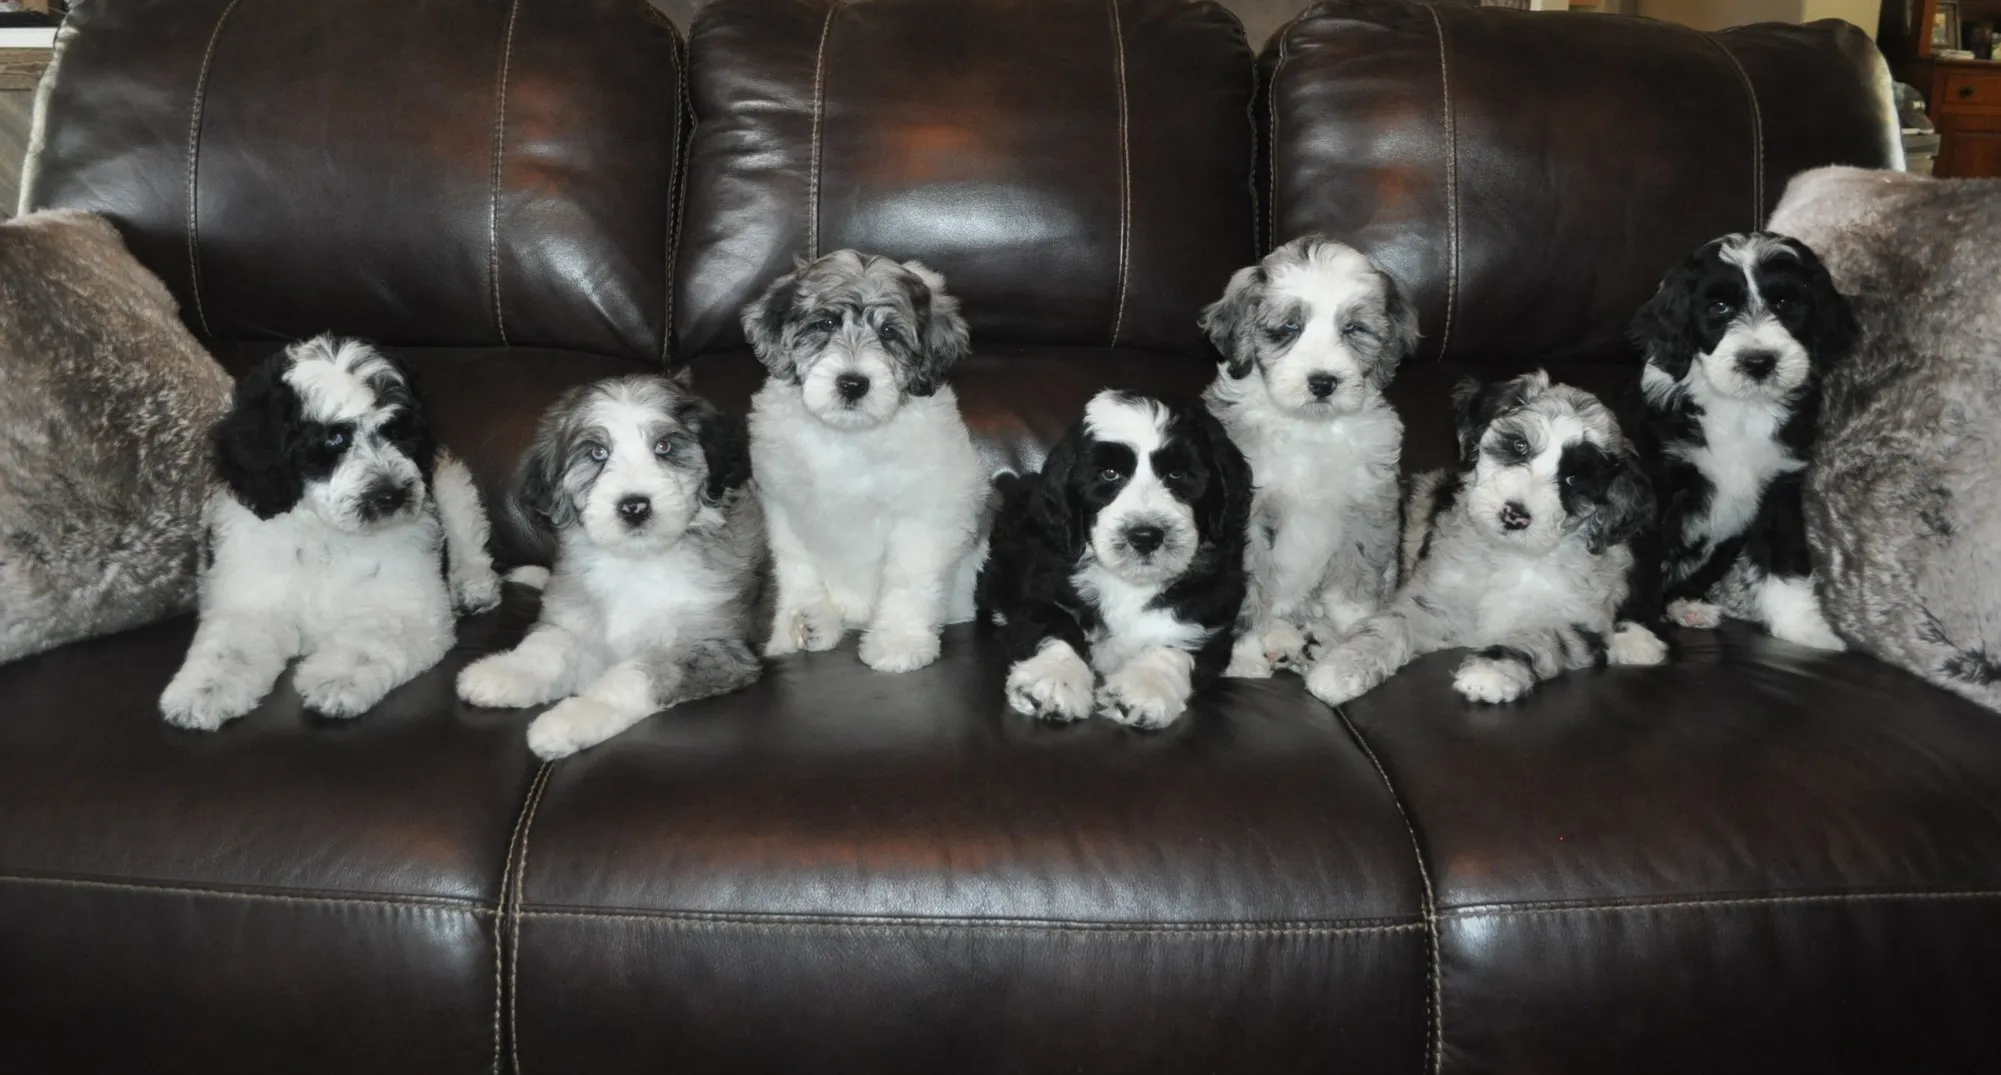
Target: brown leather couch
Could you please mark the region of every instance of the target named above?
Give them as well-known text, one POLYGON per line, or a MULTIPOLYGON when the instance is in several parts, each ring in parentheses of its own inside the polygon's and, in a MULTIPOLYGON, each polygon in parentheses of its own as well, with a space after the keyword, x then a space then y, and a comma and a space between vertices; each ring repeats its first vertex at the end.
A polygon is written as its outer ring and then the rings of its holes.
MULTIPOLYGON (((464 662, 519 638, 535 604, 513 588, 502 611, 466 622, 446 663, 352 723, 312 717, 284 684, 258 712, 214 735, 170 729, 154 707, 193 630, 185 618, 0 668, 0 1069, 9 1072, 1095 1072, 1941 1073, 2001 1071, 2001 729, 1994 716, 1867 658, 1817 655, 1738 630, 1675 634, 1672 665, 1568 675, 1520 706, 1478 709, 1450 692, 1443 654, 1335 712, 1291 678, 1225 683, 1167 732, 1034 724, 1006 710, 997 652, 972 626, 951 628, 939 663, 901 678, 869 672, 847 648, 772 662, 755 689, 666 714, 572 760, 540 767, 523 746, 524 715, 458 705, 450 681, 464 662)), ((1318 228, 1370 249, 1417 298, 1426 339, 1395 385, 1412 469, 1449 458, 1443 397, 1455 378, 1533 366, 1601 391, 1633 379, 1620 328, 1665 266, 1711 235, 1758 224, 1795 171, 1821 163, 1894 164, 1897 138, 1884 66, 1860 32, 1834 22, 1706 34, 1640 20, 1357 1, 1309 9, 1255 56, 1228 12, 1184 0, 715 0, 684 40, 638 0, 88 0, 65 28, 27 202, 107 211, 233 369, 294 337, 333 328, 390 344, 420 369, 448 440, 495 491, 541 407, 562 387, 613 373, 692 363, 701 390, 738 409, 761 376, 734 323, 739 304, 795 256, 849 245, 927 259, 967 301, 978 352, 956 378, 969 422, 996 458, 1028 465, 1101 385, 1194 392, 1214 373, 1194 313, 1273 240, 1318 228)))

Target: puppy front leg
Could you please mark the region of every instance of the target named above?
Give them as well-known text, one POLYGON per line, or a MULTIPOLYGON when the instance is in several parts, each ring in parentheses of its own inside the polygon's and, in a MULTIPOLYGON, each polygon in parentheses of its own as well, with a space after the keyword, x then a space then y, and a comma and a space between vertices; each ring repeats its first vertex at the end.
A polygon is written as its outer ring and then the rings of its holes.
POLYGON ((1590 667, 1607 660, 1608 645, 1604 632, 1573 624, 1560 627, 1523 631, 1467 657, 1454 673, 1454 688, 1471 701, 1491 703, 1511 702, 1527 694, 1539 683, 1571 670, 1590 667))
POLYGON ((602 743, 655 713, 678 704, 741 689, 756 681, 762 668, 746 644, 736 640, 704 640, 693 644, 643 655, 615 665, 580 694, 560 702, 532 722, 526 735, 531 751, 544 760, 554 760, 602 743))
POLYGON ((935 661, 940 651, 940 632, 949 596, 948 588, 969 548, 958 536, 940 532, 933 524, 910 522, 896 528, 889 536, 883 562, 882 586, 871 621, 862 637, 859 652, 864 663, 880 672, 899 673, 921 668, 935 661))
POLYGON ((294 685, 307 707, 328 717, 354 718, 377 704, 392 690, 434 666, 445 655, 453 639, 453 625, 446 598, 441 597, 437 616, 414 610, 400 616, 376 614, 351 617, 328 630, 329 644, 301 660, 294 672, 294 685))
POLYGON ((1386 610, 1364 620, 1353 633, 1320 656, 1307 673, 1306 684, 1310 692, 1329 705, 1339 705, 1373 689, 1413 659, 1449 644, 1451 630, 1425 592, 1410 592, 1386 610))
POLYGON ((779 656, 802 651, 825 651, 837 645, 845 630, 842 616, 831 600, 816 561, 779 504, 767 499, 764 505, 776 587, 772 630, 763 650, 766 656, 779 656))
POLYGON ((1141 651, 1108 676, 1096 696, 1098 712, 1106 718, 1136 728, 1148 730, 1163 728, 1172 723, 1184 712, 1193 689, 1192 675, 1196 657, 1186 650, 1154 645, 1141 651))
POLYGON ((1037 603, 1010 610, 1002 634, 1002 644, 1012 661, 1004 690, 1010 707, 1023 715, 1045 720, 1065 722, 1084 718, 1091 713, 1095 675, 1083 655, 1089 649, 1082 630, 1068 614, 1053 604, 1037 603))
POLYGON ((1398 509, 1395 496, 1396 486, 1392 482, 1374 500, 1354 506, 1344 537, 1331 556, 1328 572, 1315 601, 1322 620, 1310 625, 1303 660, 1310 662, 1319 650, 1352 632, 1362 621, 1389 605, 1397 582, 1398 509))
POLYGON ((275 616, 254 612, 204 611, 186 659, 160 698, 161 713, 171 725, 196 730, 212 730, 251 711, 270 690, 298 645, 296 635, 275 616))
POLYGON ((1274 522, 1262 512, 1253 514, 1246 543, 1244 562, 1246 589, 1244 602, 1237 621, 1238 632, 1224 676, 1232 678, 1269 678, 1273 673, 1275 659, 1283 656, 1289 637, 1286 632, 1303 638, 1303 634, 1274 617, 1271 589, 1277 569, 1273 550, 1277 536, 1274 522))
POLYGON ((542 704, 574 692, 576 678, 586 672, 581 666, 585 657, 572 632, 562 627, 546 622, 537 624, 514 649, 488 655, 462 669, 456 682, 458 696, 471 705, 493 708, 519 708, 542 704))
POLYGON ((447 453, 439 452, 433 475, 433 489, 444 530, 448 581, 455 609, 464 614, 482 613, 499 605, 500 583, 487 547, 490 534, 490 522, 470 473, 463 463, 447 453))

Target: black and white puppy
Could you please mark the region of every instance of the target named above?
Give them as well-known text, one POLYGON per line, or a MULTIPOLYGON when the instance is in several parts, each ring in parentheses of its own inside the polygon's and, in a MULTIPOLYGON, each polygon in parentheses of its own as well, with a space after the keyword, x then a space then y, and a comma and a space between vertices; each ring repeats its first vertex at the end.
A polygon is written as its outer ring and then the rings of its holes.
POLYGON ((1226 675, 1264 678, 1276 667, 1298 667, 1311 642, 1332 642, 1387 603, 1397 582, 1402 423, 1383 393, 1418 338, 1416 316, 1391 279, 1360 252, 1317 235, 1291 241, 1233 276, 1222 299, 1205 309, 1200 322, 1224 360, 1204 399, 1251 464, 1256 481, 1247 546, 1248 593, 1239 641, 1226 675))
POLYGON ((971 619, 990 483, 945 377, 969 351, 969 330, 941 277, 921 264, 843 250, 823 256, 778 279, 742 311, 742 328, 770 375, 751 401, 751 448, 770 532, 777 592, 766 656, 831 649, 849 628, 862 628, 859 657, 876 671, 905 672, 929 664, 939 656, 941 626, 971 619))
POLYGON ((1663 662, 1667 648, 1650 630, 1621 616, 1635 559, 1628 543, 1652 520, 1654 501, 1640 460, 1611 411, 1590 393, 1551 381, 1540 371, 1484 386, 1468 378, 1455 389, 1453 401, 1461 457, 1456 472, 1432 472, 1415 478, 1406 510, 1405 581, 1393 603, 1319 657, 1306 676, 1309 690, 1328 704, 1340 704, 1372 689, 1419 655, 1464 646, 1477 650, 1458 667, 1453 686, 1470 701, 1510 702, 1564 671, 1604 663, 1649 665, 1663 662))
POLYGON ((233 406, 214 431, 218 487, 206 504, 206 562, 200 578, 199 626, 187 659, 160 699, 165 719, 181 727, 211 730, 254 709, 295 656, 294 685, 307 707, 330 717, 355 717, 442 658, 454 639, 454 610, 482 611, 498 604, 498 583, 487 551, 488 521, 468 471, 438 447, 406 370, 394 359, 359 341, 323 336, 291 346, 248 374, 235 388, 233 406))
POLYGON ((460 672, 459 697, 473 705, 515 708, 557 702, 530 724, 527 743, 537 756, 551 760, 596 745, 666 707, 743 688, 758 679, 761 665, 746 643, 764 555, 763 517, 751 483, 746 428, 689 392, 683 379, 636 374, 567 391, 545 414, 521 464, 514 508, 520 520, 557 544, 538 622, 513 650, 484 657, 460 672))
POLYGON ((1632 323, 1632 340, 1646 358, 1641 381, 1646 429, 1644 444, 1661 504, 1659 579, 1670 620, 1683 626, 1714 629, 1725 615, 1763 624, 1778 638, 1823 649, 1844 649, 1822 614, 1812 583, 1801 499, 1805 468, 1811 463, 1820 407, 1820 384, 1827 370, 1850 353, 1860 332, 1855 317, 1815 253, 1796 240, 1768 232, 1726 235, 1705 245, 1669 274, 1632 323))
POLYGON ((1094 397, 1033 478, 1002 478, 1003 502, 979 585, 980 618, 997 626, 1012 665, 1005 685, 1009 704, 1020 713, 1051 720, 1079 720, 1095 710, 1110 719, 1139 728, 1160 728, 1179 718, 1192 694, 1217 678, 1228 662, 1245 593, 1243 554, 1251 491, 1250 468, 1218 421, 1198 404, 1106 391, 1094 397))

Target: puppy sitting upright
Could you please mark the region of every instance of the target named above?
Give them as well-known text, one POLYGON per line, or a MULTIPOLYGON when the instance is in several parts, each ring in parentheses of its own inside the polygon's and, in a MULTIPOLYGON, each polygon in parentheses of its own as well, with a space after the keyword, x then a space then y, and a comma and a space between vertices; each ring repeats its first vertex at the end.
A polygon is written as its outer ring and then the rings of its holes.
POLYGON ((969 619, 989 482, 944 376, 969 350, 968 328, 941 277, 920 264, 845 250, 826 255, 773 282, 741 315, 745 334, 770 375, 750 405, 751 448, 769 528, 777 591, 766 655, 831 649, 851 626, 863 629, 860 658, 877 671, 905 673, 937 659, 941 625, 969 619))
POLYGON ((522 464, 514 508, 524 523, 558 543, 538 622, 514 650, 485 657, 462 670, 457 683, 461 699, 485 707, 525 707, 562 699, 530 724, 528 745, 541 759, 559 758, 604 741, 663 708, 743 688, 758 679, 760 664, 745 642, 763 556, 762 512, 749 486, 750 467, 744 427, 667 377, 635 375, 571 389, 547 410, 522 464))
POLYGON ((1396 583, 1402 423, 1382 393, 1417 340, 1416 316, 1388 276, 1353 248, 1313 235, 1293 240, 1233 277, 1222 299, 1205 310, 1200 321, 1225 361, 1204 399, 1251 464, 1256 483, 1247 546, 1248 591, 1240 638, 1226 675, 1260 677, 1299 662, 1310 641, 1331 642, 1387 603, 1396 583))
POLYGON ((1317 659, 1306 678, 1309 691, 1333 706, 1372 689, 1415 657, 1447 648, 1476 647, 1455 673, 1454 688, 1474 702, 1510 702, 1563 671, 1601 664, 1659 664, 1666 647, 1642 625, 1620 621, 1635 560, 1627 543, 1651 521, 1654 502, 1639 460, 1610 410, 1591 394, 1536 373, 1485 386, 1468 379, 1456 388, 1453 401, 1461 455, 1457 473, 1433 472, 1415 478, 1406 513, 1405 581, 1395 601, 1317 659))
POLYGON ((1631 337, 1646 359, 1642 375, 1647 452, 1662 510, 1660 572, 1669 620, 1686 627, 1715 628, 1725 614, 1765 625, 1778 638, 1817 648, 1844 649, 1824 618, 1814 593, 1802 506, 1803 473, 1811 461, 1824 371, 1850 353, 1859 333, 1858 323, 1819 259, 1799 241, 1768 233, 1727 235, 1704 246, 1668 275, 1634 320, 1631 337))
POLYGON ((1052 450, 1040 474, 1030 480, 1004 475, 991 557, 978 578, 981 619, 998 626, 1012 665, 1005 688, 1010 705, 1020 713, 1050 720, 1078 720, 1096 710, 1109 719, 1140 728, 1163 728, 1183 712, 1191 695, 1218 677, 1229 658, 1244 594, 1243 552, 1251 492, 1249 467, 1216 419, 1199 406, 1107 391, 1090 400, 1083 417, 1052 450), (1094 670, 1105 678, 1094 699, 1094 670))
POLYGON ((454 608, 480 612, 498 603, 499 589, 486 549, 489 524, 468 471, 438 448, 403 367, 364 343, 324 336, 291 346, 246 376, 236 387, 232 409, 215 429, 216 463, 221 485, 206 504, 207 564, 200 577, 200 622, 186 661, 160 698, 165 719, 181 727, 212 730, 254 708, 295 656, 294 685, 307 707, 330 717, 355 717, 442 658, 454 640, 454 608))

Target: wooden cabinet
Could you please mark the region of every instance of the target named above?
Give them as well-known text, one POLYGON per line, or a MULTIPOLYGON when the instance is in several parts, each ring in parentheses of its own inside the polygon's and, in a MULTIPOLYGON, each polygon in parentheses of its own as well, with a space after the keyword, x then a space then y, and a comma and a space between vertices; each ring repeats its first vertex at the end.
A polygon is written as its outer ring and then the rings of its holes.
MULTIPOLYGON (((2001 62, 1934 57, 1931 31, 1938 8, 1937 0, 1883 0, 1877 40, 1898 78, 1918 89, 1925 98, 1930 118, 1938 129, 1942 141, 1932 169, 1937 176, 1959 178, 2001 178, 2001 62)), ((1961 23, 2001 23, 2001 0, 1961 0, 1956 10, 1961 23)))
POLYGON ((1948 112, 1937 121, 1941 136, 1940 152, 1934 163, 1934 174, 1948 178, 1988 178, 2001 177, 2001 115, 1956 116, 1948 112))

